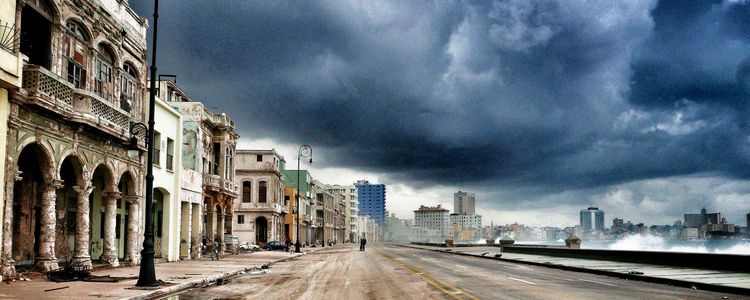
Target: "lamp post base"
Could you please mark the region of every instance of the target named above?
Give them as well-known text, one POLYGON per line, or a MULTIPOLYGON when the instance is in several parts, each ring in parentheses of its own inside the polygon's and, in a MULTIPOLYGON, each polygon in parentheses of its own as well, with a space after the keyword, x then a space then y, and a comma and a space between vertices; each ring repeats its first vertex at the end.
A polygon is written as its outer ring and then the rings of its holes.
POLYGON ((295 253, 301 253, 301 244, 298 240, 295 244, 295 253))

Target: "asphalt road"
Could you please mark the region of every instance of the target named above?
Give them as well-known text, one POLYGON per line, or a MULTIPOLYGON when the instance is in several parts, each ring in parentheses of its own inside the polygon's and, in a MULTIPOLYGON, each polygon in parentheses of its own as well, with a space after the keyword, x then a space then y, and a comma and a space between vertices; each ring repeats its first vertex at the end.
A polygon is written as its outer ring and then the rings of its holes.
POLYGON ((273 265, 269 273, 246 275, 234 279, 226 285, 193 290, 181 295, 177 299, 253 299, 257 298, 284 299, 742 299, 747 297, 620 279, 611 277, 532 266, 387 245, 371 245, 366 252, 360 252, 354 245, 344 245, 315 252, 293 260, 273 265))

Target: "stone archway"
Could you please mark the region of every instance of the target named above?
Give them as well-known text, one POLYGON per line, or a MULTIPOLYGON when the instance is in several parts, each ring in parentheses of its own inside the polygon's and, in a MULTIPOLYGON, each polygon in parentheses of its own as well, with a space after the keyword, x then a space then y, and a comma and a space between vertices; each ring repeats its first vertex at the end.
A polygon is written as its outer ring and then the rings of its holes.
MULTIPOLYGON (((78 210, 84 210, 88 211, 88 194, 91 190, 84 188, 86 184, 84 178, 82 161, 76 155, 71 155, 66 157, 60 165, 59 174, 63 186, 57 190, 56 205, 58 229, 56 233, 56 245, 55 250, 58 257, 69 259, 78 256, 76 252, 78 231, 78 225, 88 227, 88 220, 79 220, 78 210), (78 203, 82 201, 85 203, 78 203)), ((88 213, 83 217, 88 218, 88 213)))
POLYGON ((118 258, 124 260, 130 265, 137 265, 140 261, 139 249, 140 207, 140 197, 137 192, 135 178, 130 171, 126 171, 121 176, 118 182, 118 189, 122 197, 118 201, 117 207, 118 213, 117 217, 121 226, 116 226, 116 235, 118 251, 118 258))
POLYGON ((53 179, 51 163, 46 151, 39 144, 33 143, 23 148, 18 158, 18 176, 13 186, 12 223, 11 252, 3 255, 10 254, 15 266, 36 265, 47 271, 57 268, 55 253, 55 229, 56 225, 55 202, 55 194, 60 182, 53 179))
POLYGON ((101 163, 93 172, 92 179, 93 191, 90 196, 90 212, 89 216, 90 224, 90 251, 91 259, 98 260, 111 266, 119 266, 119 261, 117 256, 116 239, 116 209, 117 202, 120 198, 120 194, 115 185, 111 169, 107 166, 101 163))

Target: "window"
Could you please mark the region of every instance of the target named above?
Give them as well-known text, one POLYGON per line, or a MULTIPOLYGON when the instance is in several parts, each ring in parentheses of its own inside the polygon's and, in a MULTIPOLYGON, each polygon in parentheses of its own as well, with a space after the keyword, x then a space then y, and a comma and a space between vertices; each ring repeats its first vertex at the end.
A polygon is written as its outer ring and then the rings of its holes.
POLYGON ((284 205, 288 205, 290 200, 290 196, 289 195, 285 195, 284 198, 284 205))
POLYGON ((266 203, 267 201, 267 182, 265 181, 260 181, 259 184, 258 203, 266 203))
POLYGON ((256 155, 256 161, 258 162, 262 162, 263 160, 263 159, 262 155, 256 155))
POLYGON ((213 166, 213 174, 215 175, 219 175, 219 163, 221 156, 221 144, 219 143, 214 143, 213 146, 214 155, 213 166))
POLYGON ((77 88, 85 88, 86 82, 86 70, 88 54, 88 48, 89 36, 81 24, 73 20, 69 20, 67 23, 67 31, 63 38, 63 43, 62 47, 63 51, 63 55, 65 63, 63 65, 66 69, 65 74, 68 82, 72 83, 77 88))
POLYGON ((174 142, 171 138, 167 138, 167 147, 166 162, 166 166, 167 170, 173 170, 173 166, 174 146, 174 142))
POLYGON ((106 100, 113 101, 114 97, 113 67, 114 55, 107 49, 100 45, 98 50, 99 53, 96 58, 96 71, 94 91, 100 96, 106 100))
POLYGON ((251 198, 252 192, 251 186, 252 186, 251 182, 249 181, 243 181, 242 203, 248 203, 252 202, 251 198))
POLYGON ((52 13, 48 1, 42 0, 28 0, 23 6, 21 14, 20 43, 20 52, 28 56, 30 64, 38 65, 43 67, 49 69, 51 60, 50 57, 52 21, 52 13))
POLYGON ((137 101, 137 75, 134 67, 130 64, 125 64, 123 67, 123 71, 121 77, 121 87, 120 108, 126 111, 126 112, 130 112, 133 104, 137 101))
POLYGON ((245 224, 245 220, 244 215, 237 215, 237 224, 245 224))
POLYGON ((160 166, 160 160, 161 140, 161 136, 159 132, 155 131, 154 132, 154 142, 153 140, 154 145, 154 149, 153 160, 154 160, 153 164, 157 166, 160 166))

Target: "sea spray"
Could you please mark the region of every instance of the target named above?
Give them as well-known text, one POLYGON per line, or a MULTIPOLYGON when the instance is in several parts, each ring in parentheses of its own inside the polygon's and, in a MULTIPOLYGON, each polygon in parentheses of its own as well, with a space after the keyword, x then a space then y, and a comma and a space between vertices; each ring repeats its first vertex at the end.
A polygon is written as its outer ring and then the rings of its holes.
POLYGON ((638 234, 625 237, 616 241, 603 249, 617 250, 654 251, 679 252, 704 253, 732 254, 750 255, 750 241, 746 240, 700 241, 668 240, 661 237, 648 234, 638 234))

